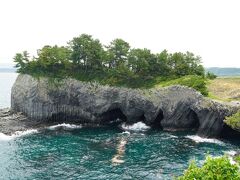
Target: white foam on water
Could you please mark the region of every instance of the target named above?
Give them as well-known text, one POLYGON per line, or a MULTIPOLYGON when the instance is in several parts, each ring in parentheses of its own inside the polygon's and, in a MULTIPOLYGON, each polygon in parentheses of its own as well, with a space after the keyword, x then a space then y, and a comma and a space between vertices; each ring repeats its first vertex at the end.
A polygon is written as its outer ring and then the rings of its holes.
POLYGON ((232 164, 237 164, 237 162, 233 159, 234 158, 230 156, 228 157, 231 164, 234 165, 232 164))
POLYGON ((236 151, 232 150, 228 151, 225 151, 226 154, 230 156, 234 156, 238 153, 236 151))
POLYGON ((52 125, 54 126, 50 126, 46 129, 53 130, 54 130, 58 128, 71 129, 78 129, 82 128, 82 125, 77 125, 71 124, 61 123, 63 124, 52 125))
POLYGON ((172 138, 177 138, 179 137, 171 134, 169 136, 172 138))
POLYGON ((128 135, 132 134, 128 131, 125 131, 119 134, 124 134, 128 135))
POLYGON ((7 141, 12 139, 11 136, 5 135, 7 134, 0 133, 0 141, 7 141))
POLYGON ((31 134, 37 133, 39 131, 35 129, 28 129, 30 130, 22 131, 17 131, 11 135, 7 135, 3 133, 0 133, 0 141, 7 141, 20 137, 25 136, 31 134))
POLYGON ((228 157, 230 161, 231 164, 236 164, 238 163, 234 160, 234 156, 238 153, 236 151, 232 150, 228 151, 225 151, 225 154, 229 156, 228 157))
POLYGON ((127 131, 145 131, 151 128, 142 122, 138 122, 136 123, 131 125, 127 125, 124 123, 121 125, 122 129, 126 130, 127 131))
POLYGON ((185 137, 194 141, 197 143, 212 143, 219 144, 220 145, 225 143, 221 141, 216 139, 207 138, 203 138, 199 136, 195 135, 189 135, 185 136, 185 137))

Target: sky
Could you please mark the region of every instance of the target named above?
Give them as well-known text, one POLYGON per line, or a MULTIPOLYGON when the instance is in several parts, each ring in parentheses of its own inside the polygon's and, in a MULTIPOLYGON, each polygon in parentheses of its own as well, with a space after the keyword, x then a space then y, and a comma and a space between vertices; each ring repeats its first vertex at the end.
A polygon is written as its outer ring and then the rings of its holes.
POLYGON ((202 62, 205 67, 240 67, 240 0, 20 0, 2 0, 0 3, 0 63, 12 63, 14 54, 27 50, 31 55, 35 55, 37 50, 41 48, 45 45, 64 45, 74 37, 78 36, 83 33, 87 33, 100 40, 103 44, 107 44, 112 40, 116 38, 121 38, 130 43, 131 47, 136 48, 148 48, 154 53, 160 52, 165 49, 171 52, 184 52, 189 51, 202 57, 202 62))

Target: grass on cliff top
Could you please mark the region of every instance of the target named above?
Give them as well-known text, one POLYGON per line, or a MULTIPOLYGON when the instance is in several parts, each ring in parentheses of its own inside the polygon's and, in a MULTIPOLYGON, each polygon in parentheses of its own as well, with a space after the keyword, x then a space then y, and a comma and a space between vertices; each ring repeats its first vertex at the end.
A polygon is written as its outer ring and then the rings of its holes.
POLYGON ((156 77, 157 78, 147 77, 137 77, 131 76, 131 78, 124 73, 117 75, 112 72, 105 73, 100 71, 95 71, 89 72, 73 72, 67 76, 64 72, 56 73, 59 75, 53 74, 45 74, 34 72, 33 76, 38 78, 41 77, 46 77, 50 79, 50 81, 55 83, 55 86, 59 82, 64 78, 68 77, 76 79, 84 82, 88 82, 95 81, 103 85, 107 85, 119 87, 136 88, 145 89, 156 88, 160 88, 169 86, 174 85, 182 85, 193 88, 200 92, 205 96, 207 96, 212 99, 229 102, 234 100, 239 101, 240 99, 240 77, 217 78, 213 80, 209 80, 200 76, 193 75, 185 76, 178 78, 156 77))
POLYGON ((206 85, 207 79, 201 76, 193 75, 184 76, 180 78, 168 77, 156 77, 154 78, 149 76, 142 77, 136 76, 128 76, 128 75, 124 73, 116 75, 114 72, 103 72, 99 71, 99 72, 95 70, 96 71, 88 72, 90 71, 86 72, 81 71, 77 72, 73 72, 67 76, 63 71, 63 73, 61 72, 57 73, 58 76, 55 74, 44 74, 35 72, 32 76, 39 79, 41 77, 46 77, 48 78, 50 83, 55 85, 60 84, 61 80, 67 77, 68 77, 79 80, 79 81, 88 82, 98 82, 99 84, 113 86, 117 87, 136 88, 145 89, 156 88, 160 88, 173 85, 182 85, 193 88, 198 91, 202 93, 205 96, 209 95, 208 94, 207 87, 206 85))
POLYGON ((207 86, 209 93, 209 97, 213 99, 230 102, 228 101, 240 101, 240 77, 220 77, 222 78, 217 78, 213 80, 209 80, 207 84, 207 86))
POLYGON ((156 85, 155 88, 159 88, 174 85, 181 85, 185 86, 190 87, 200 92, 205 96, 209 95, 208 94, 207 86, 207 79, 199 76, 191 75, 190 76, 186 76, 176 79, 164 81, 161 82, 156 85))

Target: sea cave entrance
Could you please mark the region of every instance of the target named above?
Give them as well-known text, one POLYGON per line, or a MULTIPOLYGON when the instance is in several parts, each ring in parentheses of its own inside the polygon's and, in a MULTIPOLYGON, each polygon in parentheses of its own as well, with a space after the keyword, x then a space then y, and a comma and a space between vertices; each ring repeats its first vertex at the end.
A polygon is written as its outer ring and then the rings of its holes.
POLYGON ((103 124, 115 124, 117 125, 127 121, 127 117, 124 114, 120 108, 114 108, 116 109, 112 109, 107 111, 102 114, 100 119, 101 119, 100 123, 103 124))

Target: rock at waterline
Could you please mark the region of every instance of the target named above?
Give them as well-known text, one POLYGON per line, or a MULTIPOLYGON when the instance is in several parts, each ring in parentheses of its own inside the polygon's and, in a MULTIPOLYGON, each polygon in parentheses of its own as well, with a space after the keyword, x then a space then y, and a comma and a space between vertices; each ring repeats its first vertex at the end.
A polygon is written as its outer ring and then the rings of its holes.
POLYGON ((63 79, 58 86, 50 83, 47 78, 41 78, 38 80, 29 75, 19 75, 12 89, 12 109, 16 112, 21 112, 33 121, 63 121, 61 122, 75 121, 81 123, 99 124, 100 123, 108 123, 114 119, 120 119, 124 122, 128 123, 133 123, 141 121, 150 126, 157 126, 160 128, 170 130, 197 130, 198 134, 204 136, 220 136, 224 128, 224 118, 236 112, 239 108, 237 105, 217 102, 204 97, 198 92, 190 88, 181 86, 174 86, 158 89, 149 89, 143 90, 104 86, 94 83, 81 82, 73 79, 63 79))

